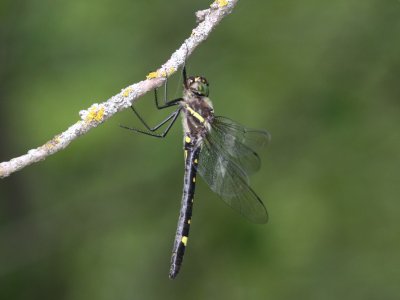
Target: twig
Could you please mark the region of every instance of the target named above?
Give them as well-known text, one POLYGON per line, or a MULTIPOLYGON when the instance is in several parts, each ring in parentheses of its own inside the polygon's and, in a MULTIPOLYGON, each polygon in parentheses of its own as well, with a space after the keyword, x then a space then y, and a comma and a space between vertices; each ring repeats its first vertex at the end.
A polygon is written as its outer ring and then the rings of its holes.
POLYGON ((171 56, 169 60, 156 71, 148 74, 146 79, 122 89, 120 93, 100 104, 96 103, 92 105, 86 110, 80 111, 81 120, 72 125, 65 131, 57 135, 43 145, 35 149, 31 149, 24 155, 14 158, 9 161, 0 163, 0 178, 4 178, 17 171, 33 163, 43 160, 49 156, 65 148, 74 140, 80 136, 85 134, 91 129, 99 125, 104 122, 116 113, 129 107, 140 97, 146 93, 162 85, 165 81, 165 77, 175 73, 179 67, 183 65, 185 61, 199 44, 205 40, 220 21, 231 12, 238 0, 216 0, 211 4, 210 8, 196 13, 198 23, 197 27, 193 29, 190 37, 186 39, 182 45, 171 56))

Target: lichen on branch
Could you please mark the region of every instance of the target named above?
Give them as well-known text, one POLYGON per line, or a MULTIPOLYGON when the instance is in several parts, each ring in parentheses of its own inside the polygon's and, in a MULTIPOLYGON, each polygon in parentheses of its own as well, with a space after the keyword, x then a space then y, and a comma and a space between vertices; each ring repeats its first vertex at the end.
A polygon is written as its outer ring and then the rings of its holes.
POLYGON ((159 87, 165 82, 166 78, 176 72, 184 63, 198 45, 207 39, 209 35, 224 17, 230 13, 237 3, 238 0, 216 0, 211 4, 209 8, 196 13, 198 25, 191 32, 191 34, 163 65, 155 71, 148 74, 145 80, 140 81, 122 89, 121 92, 113 96, 104 102, 100 103, 95 103, 85 110, 79 112, 81 120, 78 121, 63 132, 57 135, 43 145, 30 150, 25 154, 5 162, 0 163, 0 178, 4 178, 17 171, 33 163, 43 160, 49 156, 65 148, 74 140, 83 135, 93 128, 97 127, 118 112, 130 107, 136 100, 148 92, 159 87))

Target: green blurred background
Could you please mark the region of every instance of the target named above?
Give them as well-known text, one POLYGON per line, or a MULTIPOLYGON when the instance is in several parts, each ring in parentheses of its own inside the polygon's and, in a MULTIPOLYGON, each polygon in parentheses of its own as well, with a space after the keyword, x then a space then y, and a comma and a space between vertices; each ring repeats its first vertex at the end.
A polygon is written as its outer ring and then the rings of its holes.
MULTIPOLYGON (((72 143, 66 150, 0 181, 0 299, 121 299, 400 299, 400 174, 400 2, 383 0, 293 1, 288 0, 258 1, 240 1, 233 14, 227 17, 188 60, 188 73, 206 76, 211 84, 211 94, 216 112, 252 127, 269 129, 273 142, 261 153, 263 168, 252 179, 252 186, 266 203, 270 216, 269 224, 263 226, 251 224, 230 209, 199 179, 188 251, 181 273, 175 281, 168 280, 169 261, 180 203, 183 175, 182 133, 178 123, 164 141, 121 130, 117 125, 139 126, 128 109, 72 143)), ((191 32, 195 24, 194 11, 208 7, 210 1, 134 1, 122 0, 51 1, 1 0, 0 8, 0 161, 6 161, 44 143, 79 119, 78 112, 94 103, 103 101, 160 66, 191 32)), ((168 113, 155 111, 151 93, 139 100, 138 108, 153 125, 168 113)), ((170 97, 179 96, 180 82, 177 74, 170 82, 170 97)))

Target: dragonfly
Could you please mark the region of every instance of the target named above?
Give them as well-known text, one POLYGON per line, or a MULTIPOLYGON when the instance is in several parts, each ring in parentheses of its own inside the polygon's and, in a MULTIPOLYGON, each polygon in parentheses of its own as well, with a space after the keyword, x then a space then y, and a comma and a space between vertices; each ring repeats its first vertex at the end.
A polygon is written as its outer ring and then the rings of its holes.
POLYGON ((260 158, 256 151, 270 142, 270 135, 268 131, 247 128, 228 118, 215 115, 212 103, 209 97, 209 84, 206 78, 199 76, 193 76, 187 77, 186 67, 182 68, 183 87, 183 96, 177 99, 167 100, 167 76, 164 88, 164 98, 163 103, 159 103, 156 88, 154 94, 155 104, 158 110, 173 107, 178 107, 156 126, 151 128, 135 108, 131 106, 133 112, 145 127, 145 130, 121 125, 123 128, 154 137, 165 138, 180 114, 181 114, 184 134, 183 139, 184 158, 185 162, 184 179, 181 207, 173 246, 169 276, 172 280, 177 276, 180 270, 187 245, 192 218, 192 214, 197 172, 213 191, 217 194, 231 207, 253 223, 266 223, 268 219, 268 213, 262 201, 249 185, 249 176, 260 169, 260 158), (164 132, 159 133, 159 129, 165 125, 164 132))

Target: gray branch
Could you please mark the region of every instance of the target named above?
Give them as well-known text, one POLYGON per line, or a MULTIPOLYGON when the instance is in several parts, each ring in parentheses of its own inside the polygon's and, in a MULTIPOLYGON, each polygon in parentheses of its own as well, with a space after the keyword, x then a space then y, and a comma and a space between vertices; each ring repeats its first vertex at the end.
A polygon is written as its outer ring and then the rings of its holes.
POLYGON ((210 8, 196 13, 198 25, 193 29, 190 37, 186 39, 182 45, 171 56, 169 60, 156 71, 148 74, 146 80, 133 84, 121 90, 121 92, 113 96, 103 103, 95 103, 86 110, 79 111, 81 120, 72 125, 65 131, 57 135, 40 147, 30 150, 24 155, 14 158, 9 161, 0 163, 0 178, 4 178, 17 171, 31 164, 45 159, 49 156, 67 147, 72 141, 85 134, 91 129, 97 127, 118 112, 130 107, 137 99, 152 90, 161 86, 165 81, 166 76, 169 76, 177 71, 200 43, 206 40, 211 32, 223 18, 231 12, 238 0, 216 0, 211 4, 210 8))

